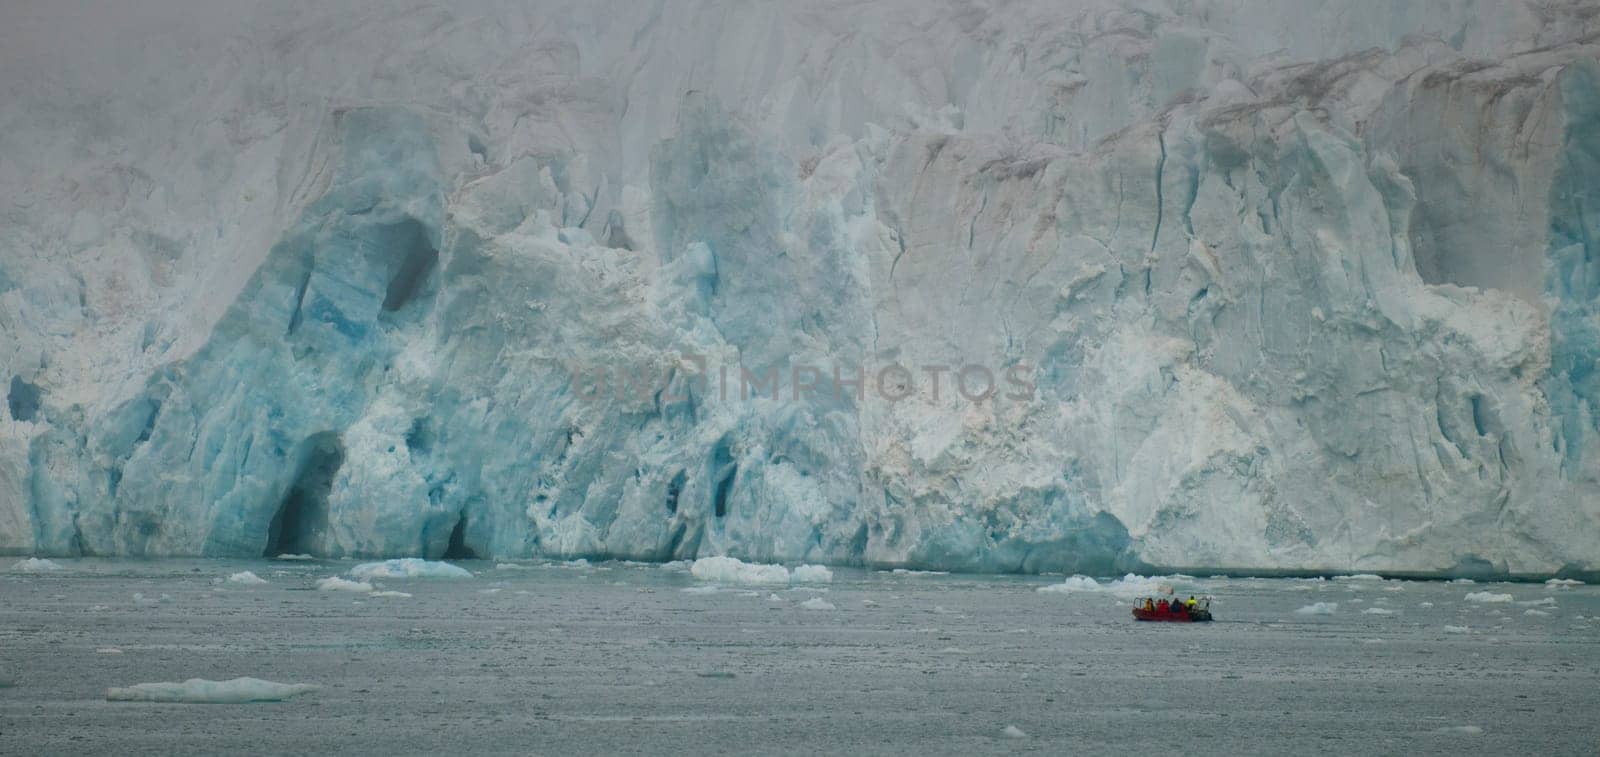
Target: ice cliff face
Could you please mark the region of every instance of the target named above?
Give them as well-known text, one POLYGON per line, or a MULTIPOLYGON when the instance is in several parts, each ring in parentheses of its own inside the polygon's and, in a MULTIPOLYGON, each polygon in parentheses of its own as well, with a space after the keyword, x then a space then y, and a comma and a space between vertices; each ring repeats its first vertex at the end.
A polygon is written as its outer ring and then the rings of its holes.
POLYGON ((658 560, 698 556, 1004 571, 1100 571, 1130 567, 1543 573, 1600 571, 1600 13, 1582 2, 1283 3, 1095 3, 551 3, 451 10, 380 3, 250 10, 212 5, 135 18, 112 5, 89 17, 41 7, 0 10, 0 391, 0 552, 62 554, 614 556, 658 560), (925 365, 1025 371, 1031 391, 969 399, 946 373, 937 395, 925 365), (792 392, 795 366, 866 376, 862 390, 792 392), (713 377, 772 370, 783 386, 751 397, 713 377), (911 368, 911 382, 875 380, 888 364, 911 368))

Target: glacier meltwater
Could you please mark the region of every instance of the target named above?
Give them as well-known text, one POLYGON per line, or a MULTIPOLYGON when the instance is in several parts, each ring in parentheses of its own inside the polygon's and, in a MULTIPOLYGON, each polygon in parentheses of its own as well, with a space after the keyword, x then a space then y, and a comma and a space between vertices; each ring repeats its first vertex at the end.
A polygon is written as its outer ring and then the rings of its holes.
POLYGON ((642 9, 629 2, 536 2, 492 11, 358 2, 108 24, 57 45, 66 14, 16 11, 0 41, 0 553, 29 556, 624 558, 1108 574, 1140 569, 1557 575, 1600 572, 1600 21, 1580 3, 1287 4, 1218 0, 1201 12, 1164 0, 976 3, 684 3, 642 9), (800 391, 794 378, 810 372, 846 376, 846 391, 800 391), (961 367, 980 367, 1002 391, 957 391, 961 367))

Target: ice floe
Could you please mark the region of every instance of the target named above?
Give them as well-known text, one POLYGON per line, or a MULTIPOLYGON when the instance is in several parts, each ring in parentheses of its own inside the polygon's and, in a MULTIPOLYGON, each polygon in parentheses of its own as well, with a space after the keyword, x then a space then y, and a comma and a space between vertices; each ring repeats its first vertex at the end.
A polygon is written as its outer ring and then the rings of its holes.
POLYGON ((373 585, 364 581, 353 581, 335 576, 325 578, 319 581, 315 587, 320 591, 331 591, 355 593, 368 593, 373 591, 373 585))
POLYGON ((14 572, 31 573, 42 573, 60 571, 64 568, 50 559, 29 557, 13 564, 11 568, 14 572))
POLYGON ((474 575, 466 569, 444 562, 424 560, 417 558, 403 558, 362 564, 356 566, 350 570, 350 574, 359 579, 368 579, 385 578, 390 579, 413 578, 470 578, 474 575))
POLYGON ((193 678, 180 683, 164 682, 135 684, 127 687, 114 687, 107 690, 106 699, 110 701, 225 704, 255 702, 281 701, 317 690, 319 686, 308 684, 286 684, 248 677, 241 677, 225 681, 215 681, 193 678))
POLYGON ((242 571, 231 574, 227 580, 231 583, 245 585, 264 585, 270 583, 266 580, 261 578, 251 571, 242 571))

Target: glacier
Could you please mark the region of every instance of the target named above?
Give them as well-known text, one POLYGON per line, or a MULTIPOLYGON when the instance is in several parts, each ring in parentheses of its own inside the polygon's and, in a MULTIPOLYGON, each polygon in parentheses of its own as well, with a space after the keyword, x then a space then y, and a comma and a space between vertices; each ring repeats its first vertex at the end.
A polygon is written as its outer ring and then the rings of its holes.
POLYGON ((0 9, 0 450, 0 555, 697 559, 1108 575, 1146 569, 1548 576, 1600 574, 1600 113, 1600 18, 1583 2, 1271 3, 1240 0, 1045 2, 546 2, 439 5, 348 0, 337 3, 94 8, 97 21, 44 5, 0 9), (907 392, 711 392, 708 376, 862 369, 867 386, 890 364, 915 370, 907 392), (924 366, 1024 370, 1030 392, 973 398, 929 382, 924 366), (626 391, 596 391, 595 377, 628 377, 626 391))

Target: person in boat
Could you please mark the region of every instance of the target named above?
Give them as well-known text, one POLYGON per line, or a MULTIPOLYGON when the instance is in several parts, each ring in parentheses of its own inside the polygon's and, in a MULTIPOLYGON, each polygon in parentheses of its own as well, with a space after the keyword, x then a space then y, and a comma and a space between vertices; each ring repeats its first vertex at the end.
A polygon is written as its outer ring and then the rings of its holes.
POLYGON ((1166 612, 1170 609, 1168 603, 1166 599, 1162 599, 1157 602, 1156 608, 1158 612, 1166 612))
POLYGON ((1145 603, 1145 610, 1152 612, 1155 610, 1154 600, 1150 598, 1146 598, 1145 603))
POLYGON ((1186 607, 1188 610, 1192 610, 1197 606, 1197 601, 1195 597, 1191 595, 1185 602, 1186 607))

